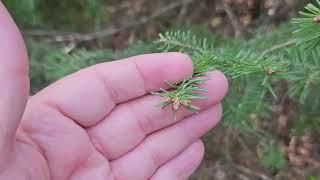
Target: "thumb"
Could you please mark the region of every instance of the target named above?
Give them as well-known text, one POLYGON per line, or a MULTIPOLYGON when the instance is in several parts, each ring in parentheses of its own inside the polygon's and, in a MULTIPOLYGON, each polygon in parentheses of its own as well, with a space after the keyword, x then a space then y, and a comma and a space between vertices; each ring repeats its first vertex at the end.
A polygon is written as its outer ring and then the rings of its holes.
POLYGON ((0 154, 0 170, 3 164, 7 160, 8 154, 12 149, 16 131, 18 127, 29 95, 28 60, 27 52, 22 38, 17 27, 4 6, 0 0, 0 84, 0 154))

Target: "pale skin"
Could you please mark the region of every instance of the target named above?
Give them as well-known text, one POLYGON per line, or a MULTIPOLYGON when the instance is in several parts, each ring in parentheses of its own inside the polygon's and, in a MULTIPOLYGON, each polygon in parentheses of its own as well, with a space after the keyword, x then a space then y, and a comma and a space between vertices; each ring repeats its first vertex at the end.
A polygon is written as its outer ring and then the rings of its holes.
POLYGON ((203 157, 205 147, 199 138, 214 127, 221 117, 221 107, 220 102, 227 91, 227 81, 223 74, 217 71, 211 72, 209 76, 210 80, 202 86, 209 91, 204 95, 209 96, 207 100, 196 101, 192 102, 201 108, 201 112, 194 114, 184 108, 180 109, 175 122, 172 117, 172 112, 170 108, 162 110, 153 107, 163 99, 148 93, 157 90, 161 87, 166 87, 163 81, 178 82, 190 76, 193 70, 192 62, 188 56, 180 53, 166 53, 141 55, 114 62, 100 64, 81 70, 58 81, 33 96, 29 98, 28 58, 25 46, 18 29, 0 1, 0 83, 0 179, 38 180, 86 180, 90 179, 101 180, 142 180, 146 179, 159 180, 178 180, 187 179, 198 167, 203 157))

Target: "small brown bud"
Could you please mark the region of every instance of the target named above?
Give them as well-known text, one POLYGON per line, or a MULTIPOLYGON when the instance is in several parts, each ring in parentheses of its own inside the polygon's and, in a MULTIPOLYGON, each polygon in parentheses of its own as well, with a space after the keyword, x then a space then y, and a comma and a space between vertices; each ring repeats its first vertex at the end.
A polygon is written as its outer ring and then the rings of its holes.
POLYGON ((175 98, 177 99, 174 99, 172 106, 173 110, 176 111, 180 108, 180 102, 179 98, 175 98))
POLYGON ((272 74, 276 73, 276 71, 272 69, 268 69, 270 70, 267 70, 267 74, 270 75, 274 75, 272 74))

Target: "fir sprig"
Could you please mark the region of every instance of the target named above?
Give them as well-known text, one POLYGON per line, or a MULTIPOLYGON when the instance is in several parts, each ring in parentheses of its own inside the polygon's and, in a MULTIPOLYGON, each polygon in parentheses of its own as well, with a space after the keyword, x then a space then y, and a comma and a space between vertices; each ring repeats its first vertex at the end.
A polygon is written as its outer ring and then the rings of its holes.
POLYGON ((212 45, 208 44, 207 40, 204 38, 200 38, 194 35, 189 31, 185 32, 181 31, 177 30, 179 31, 175 31, 167 32, 163 34, 159 33, 159 39, 155 42, 160 44, 159 49, 161 51, 171 51, 173 50, 181 52, 191 52, 196 51, 200 52, 206 50, 212 49, 212 45))
POLYGON ((302 47, 305 52, 310 52, 316 47, 320 44, 320 0, 316 0, 316 3, 310 3, 305 6, 305 12, 299 12, 302 17, 293 19, 293 23, 297 25, 298 29, 294 32, 295 37, 299 46, 302 47))
MULTIPOLYGON (((298 48, 292 48, 287 50, 287 54, 288 58, 292 60, 291 70, 286 76, 290 84, 289 89, 289 95, 296 98, 300 104, 304 104, 309 96, 315 95, 312 93, 313 89, 317 89, 320 85, 320 48, 313 49, 311 53, 306 53, 302 50, 298 48)), ((318 101, 318 98, 313 97, 312 99, 315 101, 318 101)), ((313 105, 317 104, 316 102, 312 102, 313 105)), ((310 101, 307 102, 310 103, 310 101)))
POLYGON ((262 147, 262 151, 261 164, 265 167, 275 172, 279 170, 285 166, 286 164, 286 160, 284 155, 278 147, 272 144, 263 144, 262 147))
MULTIPOLYGON (((267 103, 263 101, 266 92, 262 86, 257 86, 257 83, 250 79, 251 83, 243 82, 247 84, 246 87, 242 90, 243 92, 231 92, 229 96, 225 99, 224 104, 224 124, 228 127, 234 128, 244 132, 247 132, 249 129, 253 129, 253 121, 248 120, 253 118, 251 117, 258 115, 256 114, 262 115, 266 109, 267 103)), ((233 91, 237 90, 231 89, 233 91)))
POLYGON ((199 108, 195 108, 191 103, 194 98, 192 97, 199 97, 199 90, 197 86, 206 81, 200 81, 197 78, 197 82, 195 85, 193 78, 201 76, 203 78, 204 73, 214 70, 219 70, 225 73, 228 78, 233 79, 244 77, 250 74, 265 75, 264 80, 259 84, 270 90, 274 94, 270 85, 268 82, 268 76, 287 71, 289 63, 286 61, 276 61, 272 58, 251 57, 249 52, 245 51, 240 51, 236 54, 218 51, 214 49, 212 44, 208 42, 205 38, 200 38, 194 35, 190 32, 174 31, 159 35, 159 39, 155 42, 160 44, 159 50, 164 51, 177 51, 187 53, 191 56, 194 66, 194 73, 191 78, 186 80, 179 84, 174 85, 167 83, 173 90, 172 92, 161 89, 158 93, 153 93, 166 99, 159 106, 163 108, 169 105, 173 107, 174 113, 178 110, 180 106, 176 106, 176 104, 182 104, 190 110, 198 112, 199 108), (189 91, 185 91, 186 88, 189 91))
POLYGON ((193 112, 197 112, 200 108, 193 105, 191 103, 192 100, 202 100, 207 98, 206 96, 198 94, 198 92, 206 92, 206 90, 198 87, 198 85, 204 84, 203 83, 207 80, 205 79, 196 79, 192 78, 194 79, 190 79, 182 81, 181 83, 176 85, 166 81, 166 84, 172 89, 171 91, 167 91, 167 90, 161 88, 161 93, 157 92, 156 92, 152 94, 157 95, 165 98, 164 102, 160 103, 158 106, 162 108, 162 109, 166 107, 171 104, 172 105, 172 109, 174 113, 174 118, 176 113, 180 108, 182 106, 183 106, 187 108, 193 112))

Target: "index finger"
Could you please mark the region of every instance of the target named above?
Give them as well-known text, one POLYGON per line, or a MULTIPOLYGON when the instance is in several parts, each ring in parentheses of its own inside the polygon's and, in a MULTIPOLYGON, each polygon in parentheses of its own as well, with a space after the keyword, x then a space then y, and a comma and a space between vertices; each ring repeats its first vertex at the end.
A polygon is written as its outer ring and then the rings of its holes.
POLYGON ((150 92, 155 91, 162 87, 166 86, 164 81, 175 82, 181 81, 191 76, 193 71, 193 67, 191 59, 187 55, 180 53, 159 53, 157 54, 149 54, 132 57, 124 60, 104 63, 82 70, 63 79, 55 83, 35 96, 32 100, 46 104, 58 110, 66 116, 72 119, 82 126, 87 127, 94 125, 106 117, 116 105, 144 95, 150 92))

